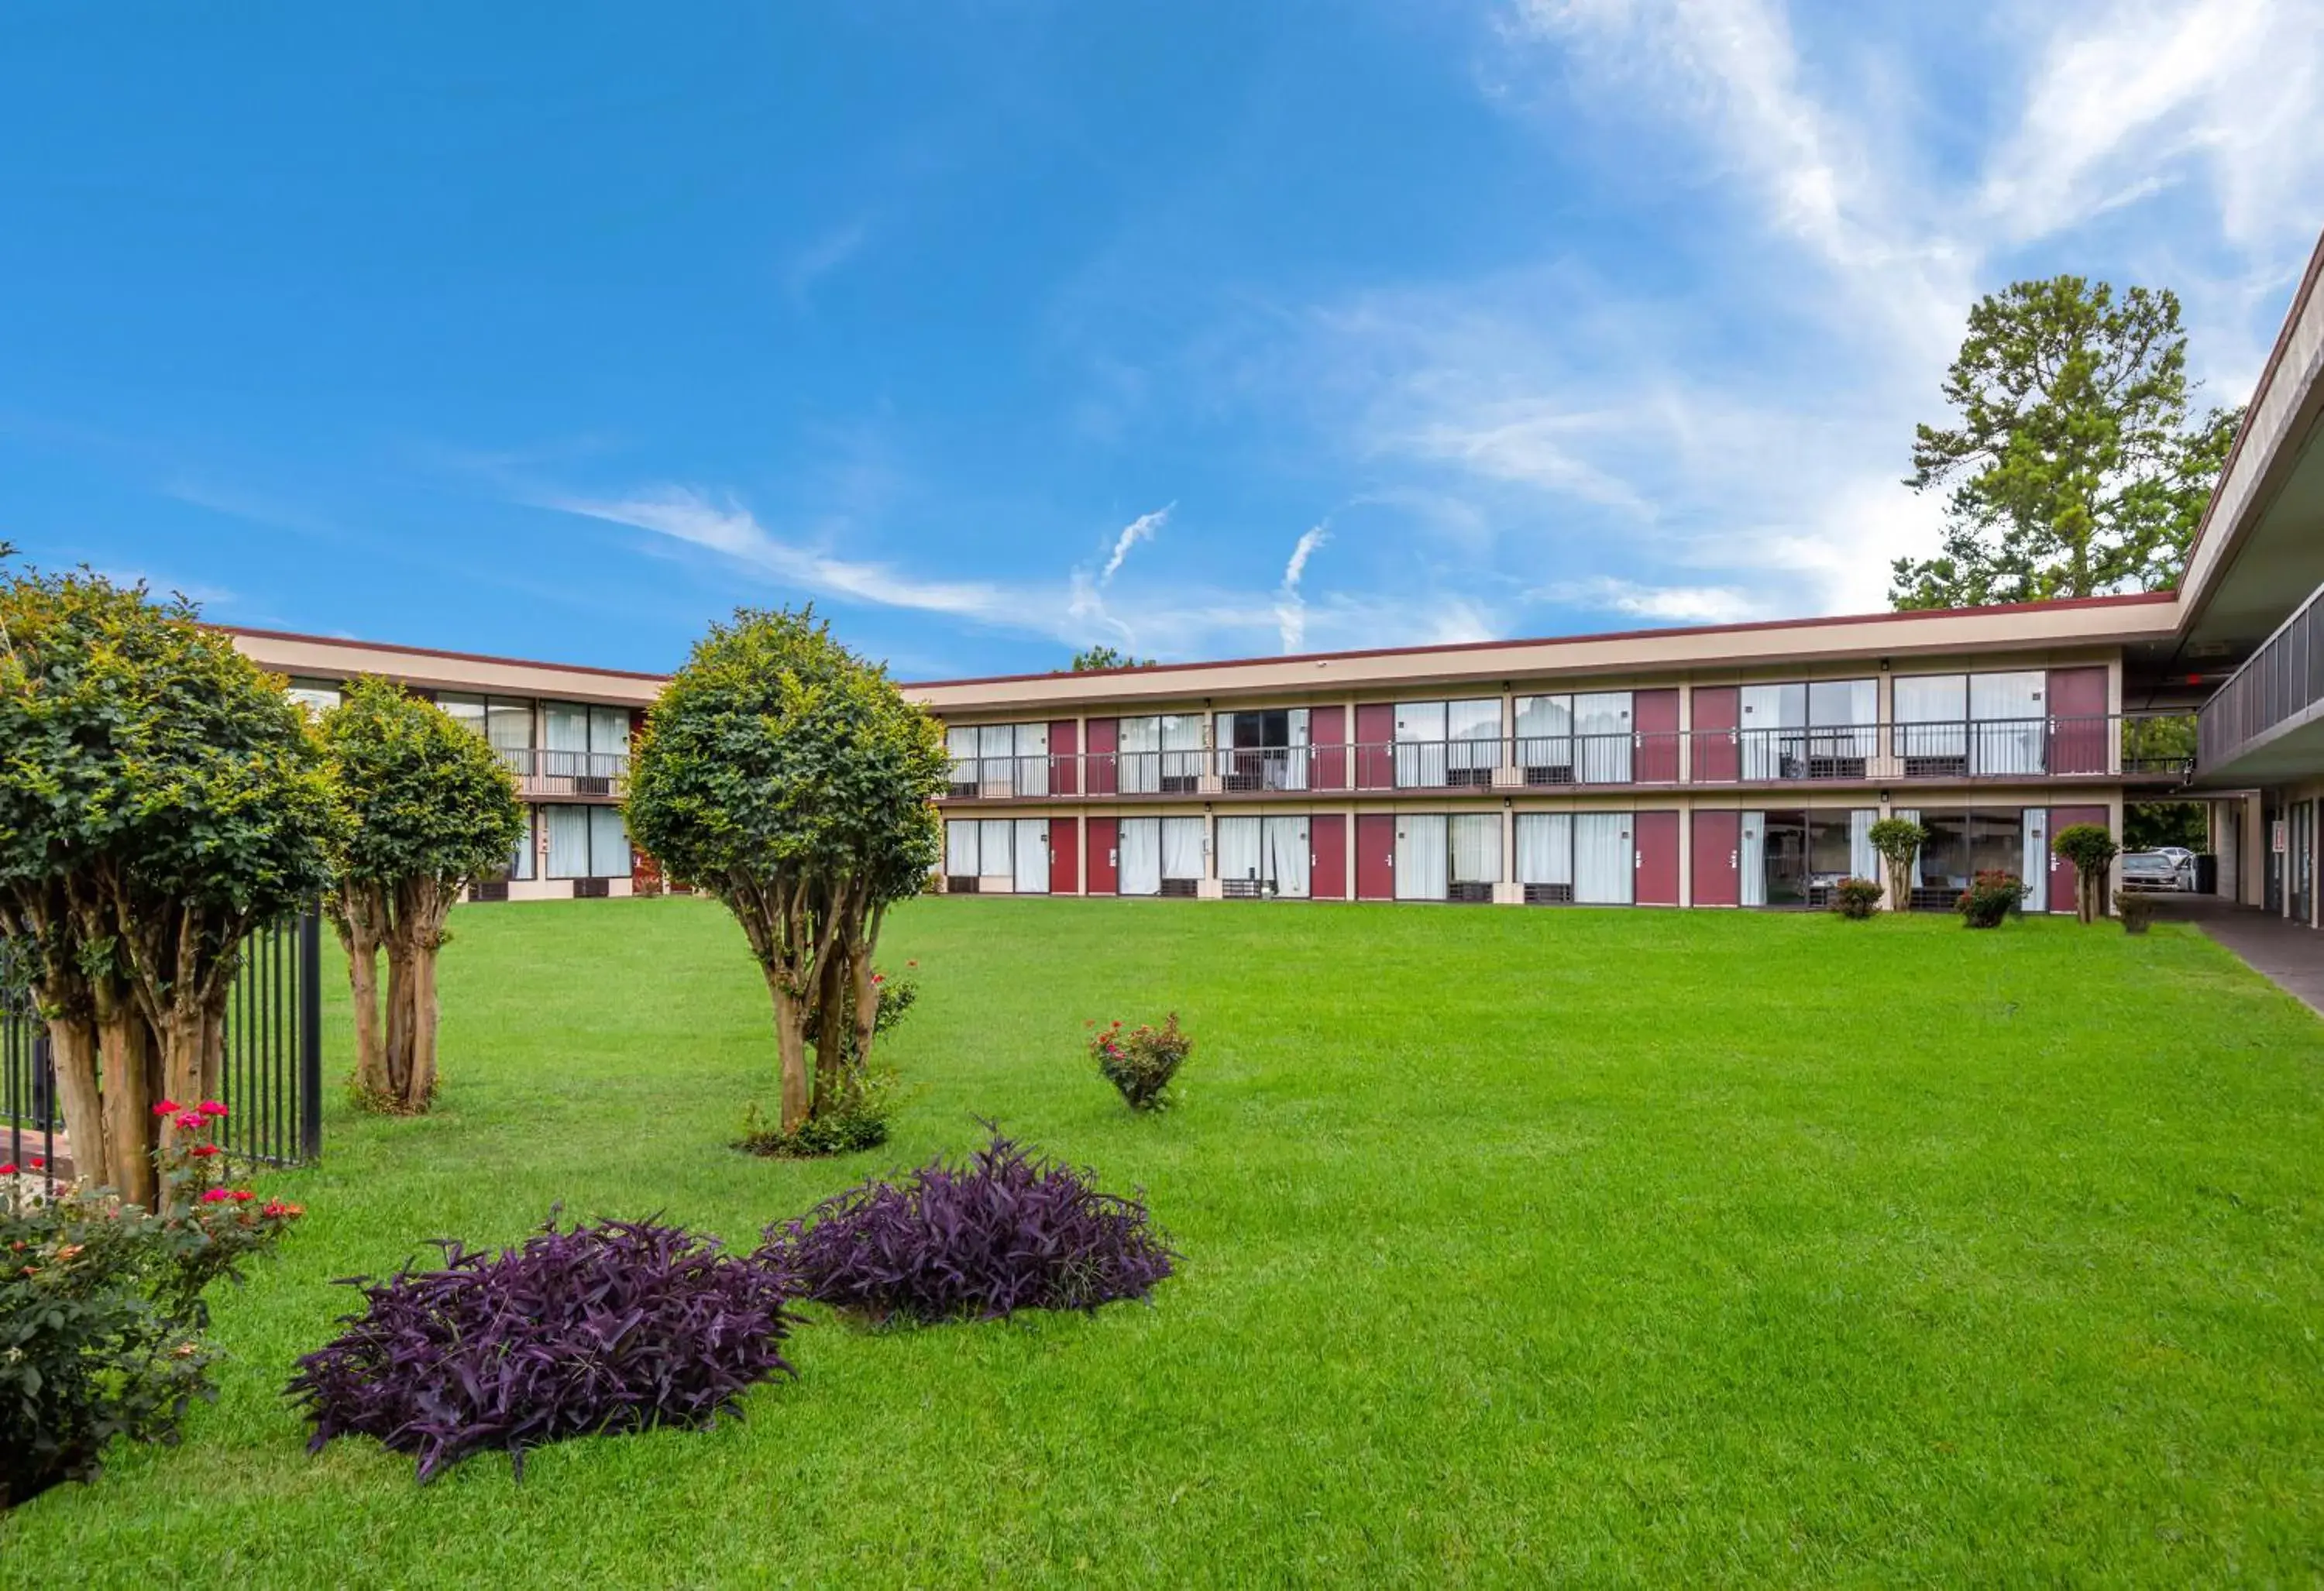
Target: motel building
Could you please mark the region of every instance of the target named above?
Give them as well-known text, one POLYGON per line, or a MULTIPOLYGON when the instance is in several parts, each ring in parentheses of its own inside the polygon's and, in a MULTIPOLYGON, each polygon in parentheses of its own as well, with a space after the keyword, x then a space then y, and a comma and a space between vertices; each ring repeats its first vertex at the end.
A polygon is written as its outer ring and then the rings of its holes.
MULTIPOLYGON (((2010 870, 2029 883, 2028 911, 2072 911, 2076 881, 2048 843, 2067 824, 2101 822, 2120 836, 2126 803, 2195 798, 2207 805, 2216 895, 2318 925, 2318 800, 2324 796, 2324 246, 2310 262, 2176 591, 2032 604, 908 684, 944 725, 952 759, 938 887, 953 894, 1133 897, 1239 902, 1398 901, 1491 906, 1802 909, 1823 906, 1840 878, 1886 878, 1867 832, 1880 816, 1910 815, 1931 831, 1900 909, 1947 910, 1977 870, 2010 870), (2152 721, 2196 718, 2193 758, 2152 721)), ((492 743, 517 776, 532 820, 505 878, 476 891, 493 900, 621 896, 659 888, 654 865, 630 847, 618 814, 631 740, 663 681, 652 675, 240 630, 236 644, 318 705, 355 675, 385 675, 425 693, 492 743)))

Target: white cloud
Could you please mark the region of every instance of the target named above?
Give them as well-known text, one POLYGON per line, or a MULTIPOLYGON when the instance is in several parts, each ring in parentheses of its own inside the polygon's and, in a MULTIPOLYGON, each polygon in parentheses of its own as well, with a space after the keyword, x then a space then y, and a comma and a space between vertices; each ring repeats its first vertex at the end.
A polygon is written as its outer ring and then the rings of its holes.
POLYGON ((784 263, 782 275, 786 292, 796 307, 805 308, 816 285, 858 256, 870 237, 869 224, 858 219, 840 225, 816 236, 793 253, 784 263))
POLYGON ((1280 649, 1286 654, 1297 651, 1305 645, 1306 630, 1306 605, 1300 588, 1307 562, 1328 538, 1327 524, 1320 523, 1301 534, 1285 567, 1276 606, 1280 649))
POLYGON ((1109 585, 1122 566, 1131 548, 1140 541, 1151 539, 1166 522, 1176 506, 1175 501, 1158 510, 1139 516, 1118 533, 1111 553, 1098 577, 1097 584, 1102 587, 1109 585))
POLYGON ((1589 610, 1617 613, 1635 619, 1668 623, 1724 623, 1771 617, 1766 604, 1744 592, 1724 586, 1650 586, 1609 575, 1583 581, 1557 583, 1526 593, 1527 598, 1589 610))

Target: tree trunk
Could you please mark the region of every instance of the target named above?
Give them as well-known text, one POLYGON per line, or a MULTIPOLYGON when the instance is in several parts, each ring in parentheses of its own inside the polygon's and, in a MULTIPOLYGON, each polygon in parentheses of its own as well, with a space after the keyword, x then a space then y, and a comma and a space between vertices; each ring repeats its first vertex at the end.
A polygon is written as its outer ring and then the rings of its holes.
POLYGON ((1910 908, 1910 862, 1888 859, 1887 869, 1890 898, 1889 910, 1901 913, 1910 908))
POLYGON ((413 1007, 410 1014, 411 1061, 402 1105, 408 1113, 423 1113, 429 1108, 437 1083, 438 1031, 439 1007, 437 988, 437 945, 431 939, 415 946, 408 994, 413 1007))
POLYGON ((396 933, 390 935, 385 943, 388 963, 382 1099, 398 1104, 407 1096, 411 1074, 413 1041, 411 989, 412 961, 401 924, 396 933))
POLYGON ((67 1136, 70 1145, 76 1178, 97 1187, 113 1184, 114 1176, 99 1088, 97 1038, 93 1024, 85 1015, 56 1017, 47 1024, 51 1055, 67 1136))
POLYGON ((381 1099, 388 1094, 387 1067, 379 1007, 378 959, 380 945, 374 897, 368 887, 348 884, 341 888, 338 912, 334 913, 334 925, 347 957, 356 1044, 356 1081, 359 1092, 368 1099, 381 1099))
POLYGON ((844 996, 847 987, 845 958, 835 952, 827 955, 815 970, 816 1029, 815 1088, 809 1114, 818 1117, 831 1115, 842 1107, 846 1090, 847 1044, 853 1029, 852 1005, 844 996))
POLYGON ((849 969, 852 985, 852 1011, 855 1039, 855 1063, 860 1069, 868 1066, 875 1042, 881 987, 876 981, 875 956, 877 941, 884 915, 884 907, 874 907, 870 916, 868 927, 850 947, 849 969))
POLYGON ((779 1058, 781 1127, 785 1133, 794 1132, 807 1119, 810 1105, 807 1049, 802 1003, 790 990, 785 975, 779 968, 769 967, 764 971, 774 1001, 779 1058))
MULTIPOLYGON (((191 989, 179 992, 165 1011, 163 1020, 154 1035, 158 1043, 163 1096, 189 1110, 204 1098, 203 1077, 208 1024, 205 1012, 191 989)), ((180 1136, 171 1117, 161 1120, 160 1144, 174 1144, 180 1136)))
POLYGON ((96 1025, 102 1096, 100 1107, 105 1154, 110 1183, 125 1201, 152 1209, 157 1190, 156 1168, 152 1157, 161 1123, 151 1112, 157 1097, 152 1090, 152 1035, 141 1011, 128 999, 104 999, 96 1025))

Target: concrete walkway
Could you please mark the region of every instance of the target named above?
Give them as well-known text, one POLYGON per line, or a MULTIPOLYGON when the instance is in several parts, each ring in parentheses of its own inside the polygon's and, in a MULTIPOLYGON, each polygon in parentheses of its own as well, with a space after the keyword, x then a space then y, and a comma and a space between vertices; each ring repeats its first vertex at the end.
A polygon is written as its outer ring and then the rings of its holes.
POLYGON ((2239 906, 2212 897, 2157 896, 2157 917, 2167 920, 2191 922, 2259 973, 2324 1016, 2324 931, 2308 929, 2255 907, 2239 906))

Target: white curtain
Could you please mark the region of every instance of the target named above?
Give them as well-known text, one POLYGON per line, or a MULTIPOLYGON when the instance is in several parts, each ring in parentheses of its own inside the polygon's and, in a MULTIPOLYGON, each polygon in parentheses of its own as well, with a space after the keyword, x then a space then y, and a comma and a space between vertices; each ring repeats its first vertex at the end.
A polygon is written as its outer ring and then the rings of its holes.
POLYGON ((1881 860, 1869 837, 1869 830, 1879 818, 1877 809, 1855 809, 1849 815, 1849 877, 1878 882, 1884 879, 1885 872, 1881 860))
POLYGON ((1577 779, 1584 784, 1625 784, 1632 777, 1632 692, 1576 694, 1572 700, 1578 754, 1577 779))
POLYGON ((1516 708, 1517 762, 1524 768, 1548 769, 1573 768, 1573 701, 1570 695, 1543 695, 1519 698, 1516 708))
POLYGON ((486 702, 487 739, 490 744, 503 754, 503 759, 514 766, 527 762, 534 743, 534 719, 531 707, 528 703, 495 699, 486 702))
MULTIPOLYGON (((1307 898, 1311 892, 1309 823, 1305 817, 1269 817, 1264 820, 1263 841, 1265 855, 1263 875, 1274 880, 1277 896, 1287 898, 1307 898)), ((1222 820, 1222 855, 1223 867, 1223 823, 1222 820)))
POLYGON ((987 877, 1013 878, 1015 871, 1014 854, 1014 823, 1008 819, 985 819, 980 824, 979 862, 982 874, 987 877))
POLYGON ((546 704, 543 772, 550 776, 568 777, 587 773, 589 709, 582 704, 552 702, 546 704))
POLYGON ((1197 781, 1201 773, 1204 731, 1202 716, 1193 714, 1164 715, 1159 722, 1162 777, 1183 782, 1179 787, 1194 787, 1185 781, 1197 781))
POLYGON ((632 873, 632 859, 620 810, 611 806, 589 807, 590 848, 593 876, 603 878, 626 878, 632 873))
POLYGON ((1281 778, 1276 787, 1303 791, 1309 787, 1311 732, 1310 712, 1307 708, 1295 708, 1288 712, 1290 754, 1284 761, 1281 778))
POLYGON ((1124 896, 1158 896, 1163 877, 1161 862, 1161 820, 1154 818, 1124 819, 1120 825, 1118 844, 1120 857, 1119 890, 1124 896))
POLYGON ((1592 904, 1630 904, 1633 898, 1635 858, 1630 834, 1631 819, 1628 814, 1582 814, 1574 817, 1574 879, 1576 901, 1592 904))
POLYGON ((1200 817, 1173 817, 1161 820, 1161 877, 1173 880, 1201 880, 1204 876, 1204 856, 1205 820, 1200 817))
POLYGON ((1451 881, 1464 884, 1496 884, 1501 880, 1501 820, 1499 813, 1459 814, 1450 820, 1451 881))
POLYGON ((1122 718, 1120 722, 1118 791, 1123 794, 1150 794, 1159 791, 1159 752, 1161 749, 1161 720, 1156 716, 1122 718))
POLYGON ((1802 736, 1789 732, 1804 729, 1806 692, 1800 685, 1744 685, 1739 692, 1741 732, 1741 777, 1745 781, 1784 778, 1787 756, 1795 756, 1802 736))
POLYGON ((1015 725, 986 725, 979 730, 980 779, 982 794, 987 797, 1005 797, 1015 794, 1014 773, 1015 725))
POLYGON ((1398 787, 1432 787, 1444 785, 1447 703, 1403 703, 1396 705, 1396 783, 1398 787))
POLYGON ((2030 888, 2023 907, 2026 912, 2042 913, 2048 911, 2047 888, 2050 859, 2046 808, 2027 808, 2022 812, 2023 841, 2020 880, 2030 888))
POLYGON ((1894 681, 1893 717, 1897 726, 1895 734, 1896 756, 1913 759, 1950 759, 1966 757, 1968 745, 1968 685, 1966 676, 1901 676, 1894 681))
POLYGON ((1763 906, 1766 904, 1766 814, 1762 811, 1746 811, 1741 814, 1738 870, 1740 889, 1739 901, 1743 906, 1763 906))
POLYGON ((1524 813, 1515 818, 1517 881, 1522 884, 1572 885, 1573 881, 1572 818, 1567 814, 1524 813))
POLYGON ((534 876, 535 851, 534 822, 530 809, 527 809, 524 827, 512 852, 508 875, 512 880, 530 880, 534 876))
POLYGON ((1969 714, 1975 724, 1977 754, 1970 771, 1981 774, 2038 774, 2043 770, 2047 725, 2043 707, 2045 676, 2040 671, 1973 675, 1969 679, 1969 714))
POLYGON ((1262 820, 1258 817, 1221 817, 1217 823, 1219 876, 1222 881, 1263 882, 1267 877, 1262 851, 1262 820))
POLYGON ((435 700, 439 710, 482 739, 487 738, 486 706, 484 697, 440 692, 435 700))
POLYGON ((1015 792, 1021 796, 1047 796, 1049 792, 1048 725, 1045 722, 1015 725, 1015 792))
POLYGON ((1809 687, 1809 722, 1819 733, 1812 737, 1812 756, 1826 758, 1869 758, 1875 750, 1877 718, 1877 688, 1875 679, 1814 682, 1809 687))
POLYGON ((1447 819, 1441 814, 1398 816, 1395 860, 1395 897, 1408 900, 1443 900, 1447 895, 1447 819))
POLYGON ((979 825, 977 820, 949 820, 945 825, 946 855, 945 872, 953 877, 973 877, 979 873, 978 856, 979 825))
POLYGON ((1037 818, 1016 820, 1014 889, 1017 893, 1045 894, 1049 890, 1048 822, 1037 818))
POLYGON ((950 728, 946 733, 946 748, 952 759, 951 782, 955 785, 974 786, 978 781, 977 762, 980 742, 979 731, 973 727, 950 728))
POLYGON ((1499 698, 1461 700, 1446 704, 1447 768, 1488 777, 1499 767, 1503 708, 1499 698))
POLYGON ((574 878, 589 877, 589 807, 577 805, 551 805, 542 808, 548 840, 548 875, 553 878, 574 878))
POLYGON ((590 738, 591 766, 587 771, 594 777, 613 777, 619 772, 622 762, 628 755, 630 736, 630 714, 627 709, 613 707, 593 707, 590 711, 590 738))

